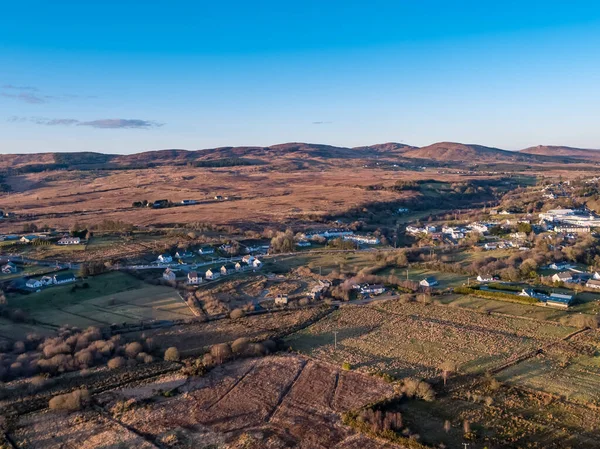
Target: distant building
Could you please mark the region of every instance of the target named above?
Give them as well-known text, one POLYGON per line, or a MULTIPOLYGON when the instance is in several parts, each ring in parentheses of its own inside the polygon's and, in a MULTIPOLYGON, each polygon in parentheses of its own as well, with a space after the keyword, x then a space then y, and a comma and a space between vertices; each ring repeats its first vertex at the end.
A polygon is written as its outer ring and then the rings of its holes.
POLYGON ((588 288, 599 289, 600 289, 600 280, 593 279, 589 279, 591 280, 588 280, 585 286, 588 288))
POLYGON ((556 262, 549 265, 549 268, 555 270, 566 270, 572 268, 571 264, 564 262, 556 262))
POLYGON ((301 240, 297 242, 296 241, 296 246, 301 247, 307 247, 311 246, 311 243, 309 241, 305 240, 301 240))
POLYGON ((205 273, 205 278, 208 280, 213 280, 217 279, 221 276, 221 272, 220 269, 216 268, 209 268, 205 273))
POLYGON ((26 287, 32 289, 38 289, 42 287, 42 285, 40 281, 35 279, 28 279, 26 282, 26 287))
POLYGON ((554 274, 551 278, 553 282, 571 282, 573 281, 573 277, 571 273, 564 271, 566 272, 562 272, 554 274))
POLYGON ((426 277, 426 278, 420 281, 419 284, 420 286, 427 287, 431 287, 435 286, 439 284, 435 277, 426 277))
POLYGON ((167 254, 162 254, 158 256, 158 261, 162 263, 171 263, 172 261, 173 260, 171 255, 167 254))
POLYGON ((215 253, 215 251, 213 247, 208 246, 204 246, 199 249, 198 252, 200 255, 213 254, 215 253))
POLYGON ((196 271, 190 271, 187 276, 188 282, 187 280, 188 284, 193 285, 197 285, 201 283, 202 282, 202 278, 200 277, 196 271))
POLYGON ((167 280, 168 281, 175 281, 176 277, 176 274, 169 268, 167 268, 163 273, 163 279, 167 280))
POLYGON ((197 203, 196 200, 191 200, 185 199, 181 201, 182 206, 183 205, 193 205, 197 203))
POLYGON ((236 269, 235 264, 231 263, 226 263, 228 264, 224 264, 221 268, 220 271, 223 276, 237 272, 236 271, 236 269))
POLYGON ((477 281, 480 282, 484 283, 486 282, 490 282, 494 281, 494 277, 490 275, 481 275, 481 274, 477 276, 477 281))
POLYGON ((384 285, 379 284, 375 284, 373 285, 365 285, 360 288, 360 292, 363 294, 377 295, 381 294, 385 292, 385 288, 384 285))
POLYGON ((179 259, 188 258, 194 257, 193 256, 193 254, 191 252, 187 251, 178 251, 175 253, 175 257, 179 259))
POLYGON ((54 281, 53 277, 49 276, 42 276, 42 277, 40 280, 40 281, 43 286, 47 286, 55 284, 54 283, 54 281))
POLYGON ((80 237, 64 237, 57 241, 58 246, 59 245, 77 245, 81 244, 81 240, 80 237))
POLYGON ((53 276, 53 280, 54 284, 59 285, 74 282, 76 281, 75 275, 71 273, 61 273, 53 276))
POLYGON ((276 305, 287 305, 289 300, 287 294, 279 294, 275 297, 275 301, 274 299, 276 305))
POLYGON ((16 265, 9 261, 3 266, 2 267, 2 273, 4 274, 8 274, 17 273, 18 270, 16 265))
POLYGON ((262 266, 262 262, 258 259, 255 258, 252 262, 252 264, 253 268, 257 269, 261 267, 262 266))
POLYGON ((552 306, 564 308, 568 308, 571 304, 574 296, 562 294, 552 293, 546 301, 547 306, 552 306))
POLYGON ((39 236, 35 235, 24 235, 26 236, 22 236, 20 240, 23 243, 30 243, 37 239, 39 239, 39 236))

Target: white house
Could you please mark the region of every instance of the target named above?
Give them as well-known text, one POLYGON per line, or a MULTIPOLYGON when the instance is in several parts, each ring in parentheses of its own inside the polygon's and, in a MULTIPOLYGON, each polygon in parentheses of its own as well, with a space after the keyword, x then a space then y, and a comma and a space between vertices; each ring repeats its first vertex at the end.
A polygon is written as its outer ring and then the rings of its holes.
POLYGON ((586 286, 587 288, 600 289, 600 280, 592 279, 591 279, 587 281, 586 286))
POLYGON ((22 236, 20 240, 23 243, 30 243, 34 240, 38 239, 39 237, 35 235, 25 235, 27 236, 22 236))
POLYGON ((176 278, 176 274, 169 268, 167 268, 163 273, 163 279, 164 279, 168 281, 174 281, 176 278))
POLYGON ((241 261, 248 264, 252 264, 252 262, 256 259, 251 255, 246 255, 242 257, 241 261))
POLYGON ((38 289, 42 287, 42 283, 39 280, 35 279, 28 279, 25 286, 31 289, 38 289))
POLYGON ((190 271, 187 276, 188 280, 187 283, 191 285, 197 285, 201 283, 202 282, 202 278, 200 277, 196 271, 190 271))
POLYGON ((569 263, 565 262, 556 262, 549 265, 549 268, 555 270, 564 270, 569 269, 572 267, 569 263))
POLYGON ((385 292, 385 288, 383 285, 379 284, 374 284, 376 285, 365 285, 361 287, 360 292, 363 294, 368 294, 377 295, 381 294, 385 292))
POLYGON ((496 250, 498 247, 498 245, 494 243, 485 243, 483 247, 484 247, 485 250, 496 250))
POLYGON ((572 274, 569 272, 561 272, 554 274, 551 278, 553 282, 572 282, 573 280, 572 274))
POLYGON ((494 281, 494 277, 490 275, 481 275, 481 274, 477 276, 477 281, 480 282, 490 282, 494 281))
POLYGON ((262 262, 258 259, 254 259, 252 262, 252 266, 256 269, 261 267, 262 266, 262 262))
POLYGON ((435 286, 439 284, 435 277, 427 277, 419 282, 419 285, 425 287, 431 287, 435 286))
POLYGON ((217 268, 209 268, 205 273, 205 278, 208 280, 213 280, 218 279, 221 275, 221 273, 219 269, 217 268))
POLYGON ((158 261, 162 263, 171 263, 173 259, 172 258, 169 254, 162 254, 158 256, 158 261))
POLYGON ((53 277, 47 276, 43 276, 40 280, 43 286, 46 286, 54 284, 54 280, 53 277))
POLYGON ((221 268, 220 271, 223 276, 237 272, 236 271, 236 269, 235 264, 231 263, 226 263, 228 264, 224 264, 221 268))
POLYGON ((73 282, 77 281, 76 280, 75 276, 71 273, 61 273, 53 276, 53 283, 58 285, 73 282))
POLYGON ((81 241, 80 237, 63 237, 56 243, 59 245, 78 245, 82 242, 81 241))

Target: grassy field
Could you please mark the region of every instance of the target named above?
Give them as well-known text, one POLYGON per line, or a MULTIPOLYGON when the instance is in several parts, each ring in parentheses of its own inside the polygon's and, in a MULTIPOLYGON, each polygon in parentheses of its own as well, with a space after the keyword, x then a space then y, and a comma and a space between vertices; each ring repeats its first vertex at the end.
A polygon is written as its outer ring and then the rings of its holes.
POLYGON ((30 316, 42 322, 59 326, 66 324, 82 327, 93 325, 109 325, 114 323, 131 322, 153 319, 179 319, 194 316, 173 288, 147 285, 135 278, 121 272, 112 272, 67 285, 47 288, 38 293, 32 293, 28 295, 18 294, 9 294, 8 299, 9 307, 22 309, 30 316), (88 284, 89 288, 82 288, 84 282, 88 284))
POLYGON ((303 253, 286 256, 275 257, 266 261, 265 266, 265 271, 287 272, 302 266, 308 266, 314 272, 326 275, 337 269, 356 271, 366 267, 370 267, 378 264, 374 259, 374 252, 363 252, 341 253, 329 252, 331 253, 316 253, 318 254, 303 253))
POLYGON ((531 359, 500 372, 498 378, 508 384, 522 386, 537 390, 543 391, 564 397, 570 400, 585 403, 591 402, 600 405, 600 332, 596 330, 590 330, 573 338, 567 342, 551 347, 535 358, 531 359))
POLYGON ((289 344, 295 350, 336 363, 349 362, 356 368, 384 371, 401 377, 409 375, 432 377, 439 374, 438 368, 443 362, 451 361, 458 365, 462 372, 479 373, 504 363, 516 355, 536 349, 547 342, 560 339, 576 329, 555 323, 534 322, 517 318, 494 316, 466 310, 443 306, 408 303, 392 300, 377 306, 363 307, 348 306, 289 338, 289 344), (334 344, 336 337, 337 332, 337 350, 334 344))

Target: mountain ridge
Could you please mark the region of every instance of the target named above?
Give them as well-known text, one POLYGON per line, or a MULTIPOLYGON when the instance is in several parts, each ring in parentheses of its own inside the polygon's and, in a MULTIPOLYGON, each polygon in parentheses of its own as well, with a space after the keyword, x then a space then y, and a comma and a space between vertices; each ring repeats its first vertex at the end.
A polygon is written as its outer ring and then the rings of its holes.
POLYGON ((92 168, 120 168, 165 165, 178 165, 200 163, 226 159, 264 163, 271 163, 275 161, 329 163, 334 160, 374 159, 383 160, 427 160, 439 162, 489 163, 494 162, 571 162, 579 160, 600 161, 600 151, 562 146, 554 146, 542 145, 517 151, 512 151, 476 144, 467 144, 455 142, 439 142, 422 147, 418 147, 396 142, 389 142, 364 146, 351 147, 299 142, 289 142, 268 146, 229 146, 195 150, 173 149, 150 150, 125 155, 96 152, 58 152, 0 155, 0 169, 16 169, 32 166, 42 169, 87 167, 92 168))

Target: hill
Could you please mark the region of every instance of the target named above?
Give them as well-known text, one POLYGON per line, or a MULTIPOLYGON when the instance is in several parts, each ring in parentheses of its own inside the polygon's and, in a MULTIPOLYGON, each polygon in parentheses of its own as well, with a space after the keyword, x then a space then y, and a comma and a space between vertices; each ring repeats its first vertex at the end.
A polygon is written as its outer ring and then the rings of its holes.
POLYGON ((497 148, 473 144, 466 144, 450 142, 440 142, 424 147, 403 151, 402 156, 408 158, 413 158, 439 161, 443 162, 446 161, 463 161, 467 163, 486 162, 500 162, 533 161, 537 159, 533 156, 521 153, 504 150, 497 148))
POLYGON ((575 148, 566 146, 560 146, 538 145, 538 146, 526 148, 527 149, 520 150, 520 153, 552 157, 565 157, 598 161, 600 161, 600 150, 575 148))

